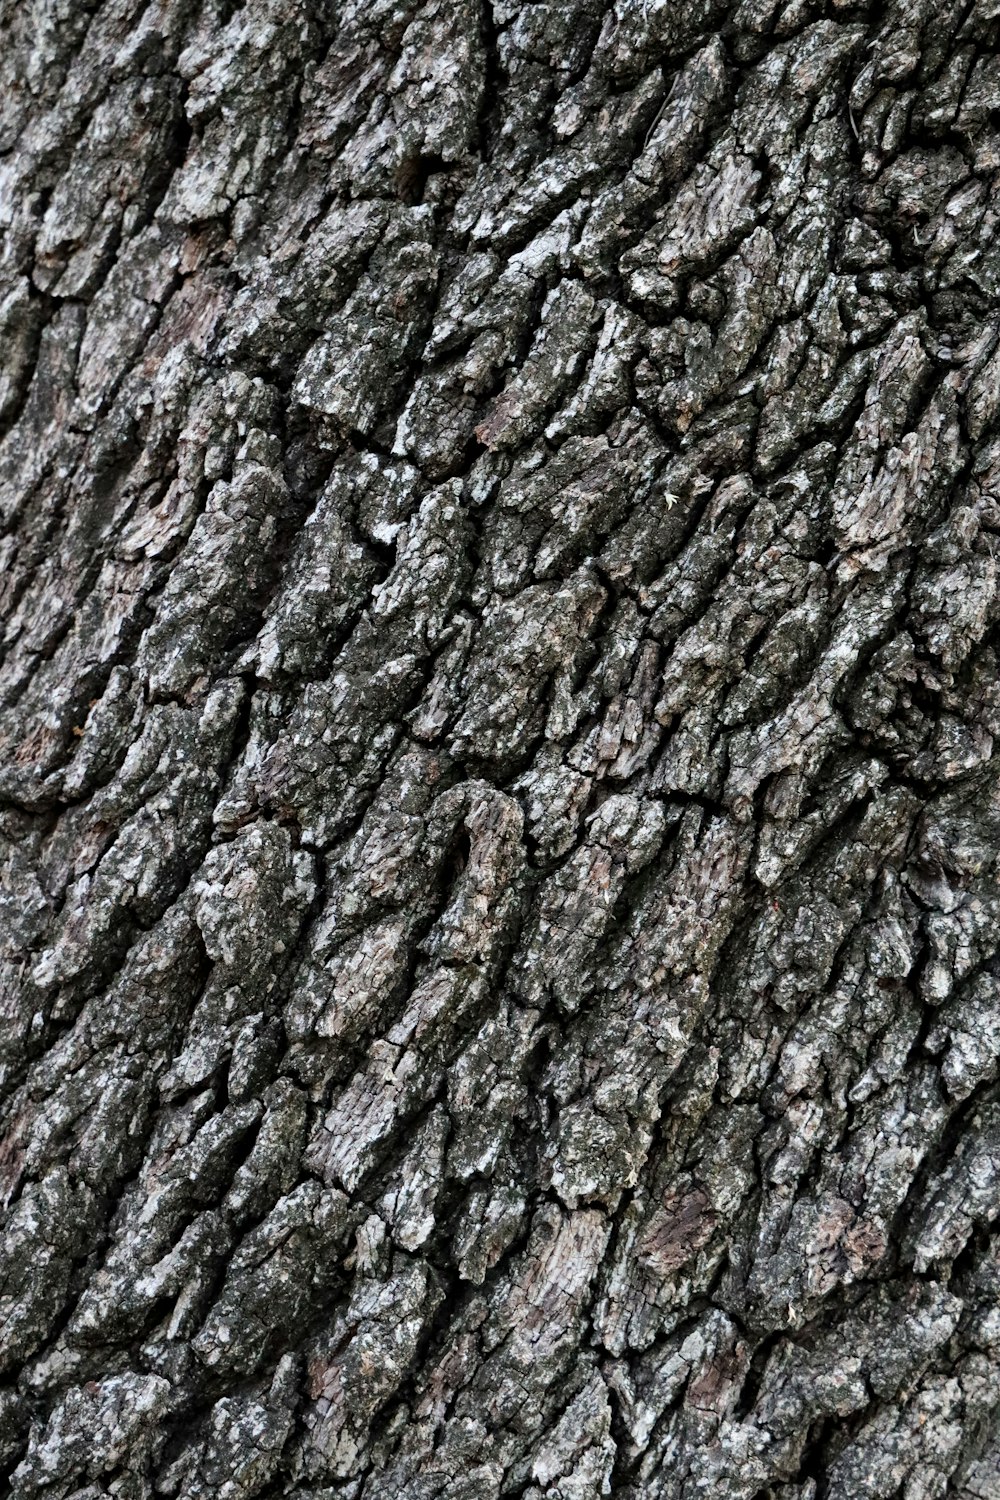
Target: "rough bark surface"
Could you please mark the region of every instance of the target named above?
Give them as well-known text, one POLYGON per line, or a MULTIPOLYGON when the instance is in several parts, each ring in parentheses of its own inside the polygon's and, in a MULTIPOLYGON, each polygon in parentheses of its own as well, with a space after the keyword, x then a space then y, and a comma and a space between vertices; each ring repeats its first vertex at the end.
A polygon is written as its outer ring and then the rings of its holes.
POLYGON ((1000 1495, 1000 784, 991 751, 1000 726, 997 540, 1000 536, 1000 3, 996 0, 552 0, 3 0, 0 69, 2 659, 0 705, 2 1111, 0 1115, 0 1465, 13 1500, 274 1500, 697 1500, 996 1500, 1000 1495))

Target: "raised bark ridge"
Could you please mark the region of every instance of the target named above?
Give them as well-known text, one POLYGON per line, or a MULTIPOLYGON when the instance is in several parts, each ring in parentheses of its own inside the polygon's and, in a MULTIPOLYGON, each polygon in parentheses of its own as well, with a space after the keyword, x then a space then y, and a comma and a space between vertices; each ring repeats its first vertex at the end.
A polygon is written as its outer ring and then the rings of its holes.
POLYGON ((295 1497, 305 1500, 752 1500, 989 1500, 1000 1495, 1000 1090, 997 534, 1000 530, 1000 74, 997 0, 479 3, 469 0, 107 0, 31 7, 4 0, 0 139, 3 654, 0 681, 3 1104, 0 1125, 0 1459, 14 1500, 295 1497))

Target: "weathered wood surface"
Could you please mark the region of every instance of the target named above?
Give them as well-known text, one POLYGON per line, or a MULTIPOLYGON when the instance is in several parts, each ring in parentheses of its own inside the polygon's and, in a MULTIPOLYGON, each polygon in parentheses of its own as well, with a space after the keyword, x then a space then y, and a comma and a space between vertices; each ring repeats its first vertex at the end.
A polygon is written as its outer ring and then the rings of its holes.
POLYGON ((2 1186, 0 1460, 14 1499, 593 1500, 996 1500, 1000 1495, 1000 992, 998 548, 1000 533, 1000 4, 995 0, 610 0, 246 0, 3 0, 0 63, 2 665, 0 671, 2 1186))

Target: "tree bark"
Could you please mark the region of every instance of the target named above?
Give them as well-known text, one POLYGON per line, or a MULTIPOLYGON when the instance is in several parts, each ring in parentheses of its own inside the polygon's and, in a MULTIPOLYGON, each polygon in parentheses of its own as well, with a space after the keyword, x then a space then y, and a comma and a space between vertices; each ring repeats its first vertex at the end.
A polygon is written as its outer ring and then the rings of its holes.
POLYGON ((557 0, 84 0, 2 1, 0 495, 4 562, 0 727, 2 1111, 0 1115, 0 1466, 14 1499, 308 1500, 996 1500, 1000 1495, 1000 825, 997 535, 1000 531, 1000 4, 995 0, 557 0))

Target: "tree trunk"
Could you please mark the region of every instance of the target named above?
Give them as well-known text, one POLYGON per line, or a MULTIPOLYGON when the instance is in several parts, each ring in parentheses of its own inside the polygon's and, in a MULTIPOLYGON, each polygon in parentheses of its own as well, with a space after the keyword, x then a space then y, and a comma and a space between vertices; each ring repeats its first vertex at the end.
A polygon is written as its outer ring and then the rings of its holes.
POLYGON ((1000 727, 997 537, 1000 527, 999 0, 555 0, 81 0, 2 1, 0 505, 4 523, 0 752, 3 1036, 0 1462, 14 1500, 271 1500, 754 1500, 996 1500, 1000 1495, 1000 788, 991 751, 1000 727))

